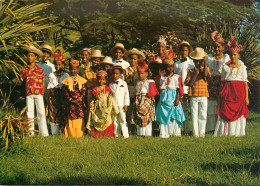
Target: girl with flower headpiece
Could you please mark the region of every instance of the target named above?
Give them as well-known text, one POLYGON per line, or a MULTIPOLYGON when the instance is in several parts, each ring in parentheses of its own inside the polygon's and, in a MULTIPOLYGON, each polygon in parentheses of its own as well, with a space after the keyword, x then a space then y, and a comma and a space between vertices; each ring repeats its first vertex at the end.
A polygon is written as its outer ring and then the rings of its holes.
POLYGON ((217 108, 218 119, 215 130, 214 136, 224 135, 239 136, 245 136, 246 121, 248 110, 247 105, 249 104, 248 93, 248 87, 247 83, 248 81, 247 76, 247 72, 246 67, 243 62, 239 60, 240 56, 240 51, 243 45, 238 44, 234 37, 232 37, 228 44, 230 55, 231 60, 223 64, 220 69, 221 77, 222 82, 221 83, 219 101, 218 110, 217 108))
POLYGON ((211 35, 213 42, 215 55, 210 54, 208 55, 208 59, 207 63, 211 73, 211 78, 208 79, 208 87, 209 95, 208 102, 207 119, 206 128, 206 132, 210 132, 215 130, 215 128, 217 120, 217 115, 218 101, 217 101, 219 94, 219 87, 221 83, 221 75, 219 71, 222 65, 228 61, 230 60, 230 58, 228 54, 223 54, 223 51, 225 47, 225 42, 221 34, 216 31, 214 31, 211 35))
POLYGON ((64 70, 64 65, 65 59, 60 50, 56 50, 53 54, 54 60, 54 64, 56 71, 52 73, 49 74, 49 82, 46 88, 50 90, 50 91, 46 109, 46 116, 48 116, 50 120, 51 130, 51 131, 53 135, 58 133, 59 131, 59 126, 61 119, 61 110, 62 98, 61 93, 62 81, 69 76, 64 70))
POLYGON ((113 137, 114 137, 114 128, 113 124, 115 117, 115 115, 119 113, 119 109, 115 103, 111 90, 106 84, 107 78, 107 72, 103 70, 97 72, 97 86, 93 88, 92 93, 92 99, 90 103, 89 118, 88 116, 87 128, 90 132, 93 137, 97 138, 102 136, 113 137))
POLYGON ((185 119, 185 118, 181 103, 180 104, 180 99, 183 94, 182 81, 180 76, 176 74, 174 74, 174 61, 171 59, 167 59, 169 60, 164 60, 163 64, 165 71, 165 73, 161 75, 160 82, 160 90, 161 90, 159 103, 158 104, 156 108, 156 112, 155 117, 156 121, 159 123, 160 127, 160 137, 163 138, 167 138, 173 135, 177 136, 181 136, 181 131, 182 123, 185 119))
POLYGON ((86 105, 87 99, 87 85, 86 87, 87 80, 82 77, 78 75, 79 71, 79 61, 71 59, 70 64, 70 76, 63 80, 62 83, 62 96, 63 100, 62 107, 62 112, 64 116, 65 123, 64 134, 65 132, 65 137, 82 137, 83 135, 84 118, 87 116, 87 109, 86 105))
POLYGON ((154 121, 155 111, 155 103, 154 96, 158 95, 159 94, 156 88, 155 81, 153 80, 149 80, 147 79, 148 75, 148 66, 144 60, 138 60, 138 76, 139 80, 136 85, 136 96, 134 104, 133 112, 132 117, 132 124, 136 124, 137 126, 137 135, 142 136, 152 136, 152 121, 154 121))

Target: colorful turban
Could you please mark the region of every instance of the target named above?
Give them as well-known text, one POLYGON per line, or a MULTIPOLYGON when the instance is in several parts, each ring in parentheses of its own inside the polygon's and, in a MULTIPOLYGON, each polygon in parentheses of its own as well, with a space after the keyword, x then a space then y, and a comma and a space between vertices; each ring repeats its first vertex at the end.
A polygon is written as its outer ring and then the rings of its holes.
POLYGON ((229 46, 229 51, 234 52, 240 52, 240 51, 242 47, 242 45, 238 44, 234 37, 233 36, 227 44, 228 48, 229 46))
POLYGON ((107 72, 103 70, 101 70, 97 72, 96 76, 101 77, 106 77, 107 76, 107 72))
POLYGON ((70 62, 70 66, 74 67, 78 67, 79 65, 79 61, 77 60, 72 59, 70 62))
POLYGON ((53 54, 54 61, 59 61, 64 62, 65 60, 65 59, 60 50, 58 48, 53 54))
POLYGON ((148 70, 148 66, 146 62, 143 60, 138 60, 137 62, 138 66, 138 70, 141 71, 147 71, 148 70))
POLYGON ((90 48, 83 48, 82 51, 87 51, 90 55, 92 50, 91 48, 90 48))
POLYGON ((225 42, 222 36, 218 31, 214 31, 211 35, 211 37, 214 42, 218 42, 219 43, 224 44, 225 42))

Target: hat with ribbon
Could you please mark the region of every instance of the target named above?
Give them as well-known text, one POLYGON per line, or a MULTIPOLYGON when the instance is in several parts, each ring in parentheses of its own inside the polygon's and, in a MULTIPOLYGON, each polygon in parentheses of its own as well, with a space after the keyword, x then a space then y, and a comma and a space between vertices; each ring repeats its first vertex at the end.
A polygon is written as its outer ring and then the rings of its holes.
POLYGON ((116 49, 121 49, 125 55, 126 51, 127 52, 123 44, 121 43, 116 43, 114 47, 110 50, 111 54, 114 54, 116 49))
POLYGON ((146 58, 145 57, 144 53, 135 48, 132 49, 127 51, 125 55, 125 57, 127 57, 129 59, 131 55, 138 55, 138 58, 142 60, 146 58))
POLYGON ((42 57, 42 51, 31 45, 26 48, 24 49, 29 53, 33 53, 37 55, 38 57, 42 57))
POLYGON ((234 52, 240 52, 242 47, 242 45, 238 44, 234 37, 231 37, 230 41, 228 41, 227 45, 229 49, 229 51, 234 52))
POLYGON ((43 45, 42 44, 41 50, 49 53, 52 54, 52 47, 49 45, 45 45, 47 44, 43 45))

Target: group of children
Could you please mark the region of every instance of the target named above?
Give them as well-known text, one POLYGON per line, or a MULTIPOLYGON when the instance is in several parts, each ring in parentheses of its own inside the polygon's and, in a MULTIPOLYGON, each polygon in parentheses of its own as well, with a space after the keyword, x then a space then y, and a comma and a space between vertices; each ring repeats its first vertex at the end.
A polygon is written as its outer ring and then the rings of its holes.
POLYGON ((57 134, 61 129, 66 137, 83 137, 85 127, 93 137, 107 136, 128 138, 130 132, 135 133, 140 136, 152 136, 154 123, 158 124, 161 138, 168 138, 172 136, 181 136, 181 129, 183 125, 185 134, 190 134, 188 118, 189 104, 192 121, 194 137, 204 137, 206 132, 214 132, 214 136, 225 135, 245 136, 246 119, 248 111, 247 106, 249 104, 246 65, 239 59, 241 46, 233 38, 226 44, 220 33, 214 31, 211 36, 214 45, 215 55, 209 55, 201 48, 192 49, 191 45, 186 41, 181 42, 177 50, 181 57, 179 61, 175 62, 170 55, 167 55, 165 39, 160 39, 157 43, 157 54, 146 61, 144 53, 134 48, 127 51, 122 43, 117 43, 111 50, 114 60, 108 56, 104 57, 100 50, 92 50, 86 47, 82 51, 82 57, 80 61, 72 59, 69 66, 69 74, 65 72, 65 59, 60 50, 56 50, 53 54, 51 46, 45 45, 40 50, 30 45, 27 50, 28 65, 22 69, 21 80, 25 80, 26 94, 27 115, 31 120, 31 135, 34 135, 34 103, 36 106, 40 133, 44 136, 49 136, 46 120, 47 115, 49 119, 52 134, 57 134), (230 55, 222 53, 226 46, 229 48, 230 55), (54 59, 54 65, 48 60, 52 55, 54 59))

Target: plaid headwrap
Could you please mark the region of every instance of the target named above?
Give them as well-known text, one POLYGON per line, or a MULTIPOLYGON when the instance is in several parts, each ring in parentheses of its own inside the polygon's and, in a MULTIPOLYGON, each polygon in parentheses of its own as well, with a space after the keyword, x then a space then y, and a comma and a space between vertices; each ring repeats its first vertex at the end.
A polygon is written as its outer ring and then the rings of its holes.
POLYGON ((82 51, 87 51, 90 55, 92 50, 91 48, 90 48, 83 48, 82 51))
POLYGON ((227 46, 229 47, 229 51, 234 52, 240 52, 240 51, 242 47, 242 45, 238 44, 234 37, 232 37, 228 43, 227 46))
POLYGON ((222 36, 218 31, 214 31, 211 35, 211 37, 214 42, 218 42, 219 43, 224 44, 225 42, 222 36))

